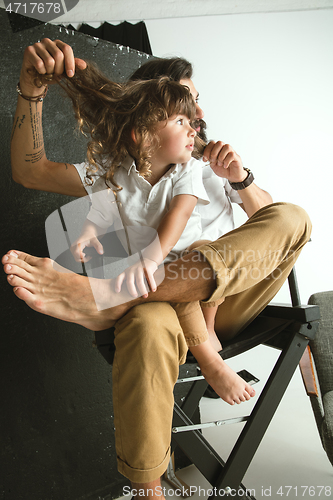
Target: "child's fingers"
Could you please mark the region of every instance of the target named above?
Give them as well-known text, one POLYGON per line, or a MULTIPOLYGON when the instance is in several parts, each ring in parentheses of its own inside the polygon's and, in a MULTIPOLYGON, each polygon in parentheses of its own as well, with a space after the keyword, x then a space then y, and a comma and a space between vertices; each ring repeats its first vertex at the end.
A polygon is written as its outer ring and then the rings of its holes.
POLYGON ((133 273, 134 272, 127 272, 126 275, 126 286, 128 291, 130 295, 134 298, 138 297, 138 293, 135 284, 135 277, 133 273))
POLYGON ((140 294, 143 298, 147 298, 149 290, 147 286, 147 283, 145 274, 145 270, 143 268, 139 268, 137 273, 136 276, 136 286, 140 294))
POLYGON ((84 243, 80 242, 78 242, 73 245, 72 245, 70 249, 72 254, 73 255, 76 262, 83 262, 85 255, 83 251, 83 250, 85 247, 84 243))
POLYGON ((97 252, 98 254, 102 255, 104 254, 104 250, 103 246, 97 238, 96 237, 91 240, 91 246, 93 246, 97 252))
POLYGON ((125 279, 125 273, 123 272, 115 278, 115 292, 118 293, 121 291, 122 285, 125 279))
POLYGON ((155 292, 157 288, 156 282, 154 278, 153 273, 147 269, 145 269, 145 273, 148 284, 152 292, 155 292))

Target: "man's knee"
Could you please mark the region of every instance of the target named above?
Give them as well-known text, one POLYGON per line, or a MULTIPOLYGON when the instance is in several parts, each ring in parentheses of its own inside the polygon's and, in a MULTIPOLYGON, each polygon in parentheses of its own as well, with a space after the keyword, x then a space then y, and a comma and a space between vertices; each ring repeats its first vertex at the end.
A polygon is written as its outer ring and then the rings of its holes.
POLYGON ((297 205, 289 203, 276 203, 269 206, 268 209, 274 212, 277 224, 281 229, 285 235, 288 235, 298 241, 305 243, 310 239, 312 228, 312 224, 308 214, 303 208, 297 205))
POLYGON ((116 348, 121 348, 122 344, 131 345, 138 351, 147 352, 155 352, 157 356, 161 353, 170 353, 171 357, 177 353, 181 362, 187 350, 187 346, 176 313, 169 303, 163 302, 151 302, 136 306, 129 310, 127 314, 116 323, 115 330, 115 338, 116 348))

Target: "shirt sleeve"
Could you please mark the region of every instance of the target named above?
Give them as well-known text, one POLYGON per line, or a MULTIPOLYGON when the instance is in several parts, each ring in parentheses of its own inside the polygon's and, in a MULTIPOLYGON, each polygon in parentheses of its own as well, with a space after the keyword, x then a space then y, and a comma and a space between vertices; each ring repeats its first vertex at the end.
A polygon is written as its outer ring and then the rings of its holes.
POLYGON ((198 198, 198 204, 206 205, 210 203, 208 195, 203 184, 202 175, 202 164, 198 160, 192 159, 187 163, 180 166, 179 176, 177 176, 173 186, 173 196, 183 194, 187 194, 192 195, 198 198))
POLYGON ((227 180, 226 181, 224 187, 226 192, 230 199, 233 203, 241 204, 242 202, 242 200, 238 192, 232 188, 227 180))
POLYGON ((102 228, 106 228, 110 227, 119 216, 117 205, 114 194, 111 189, 107 189, 105 185, 104 179, 105 178, 101 177, 96 180, 94 185, 92 188, 92 193, 90 197, 91 201, 91 207, 87 217, 88 221, 89 220, 98 226, 102 228))
POLYGON ((90 182, 89 182, 87 178, 86 179, 87 168, 89 164, 86 162, 82 162, 84 163, 74 164, 74 165, 80 177, 83 186, 90 196, 93 192, 93 187, 96 181, 104 174, 104 170, 101 169, 92 175, 90 182))

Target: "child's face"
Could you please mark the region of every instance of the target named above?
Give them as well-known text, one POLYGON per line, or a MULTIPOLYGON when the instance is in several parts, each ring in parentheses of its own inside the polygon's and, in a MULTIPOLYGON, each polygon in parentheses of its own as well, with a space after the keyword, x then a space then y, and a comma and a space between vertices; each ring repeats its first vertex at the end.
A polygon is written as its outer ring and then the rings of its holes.
POLYGON ((189 118, 184 115, 174 115, 167 120, 161 122, 158 126, 157 135, 159 136, 160 144, 159 148, 153 156, 152 161, 152 167, 157 161, 160 166, 166 166, 170 164, 189 162, 193 150, 196 131, 191 127, 189 118))

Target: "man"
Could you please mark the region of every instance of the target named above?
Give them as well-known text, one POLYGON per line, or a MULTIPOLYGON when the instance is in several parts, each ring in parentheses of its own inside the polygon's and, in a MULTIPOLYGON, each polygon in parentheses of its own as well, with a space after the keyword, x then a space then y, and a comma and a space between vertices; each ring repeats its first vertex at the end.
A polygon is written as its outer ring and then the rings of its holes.
MULTIPOLYGON (((178 376, 178 367, 186 358, 187 347, 176 314, 169 302, 188 302, 189 314, 195 301, 206 301, 211 305, 220 304, 215 327, 220 340, 234 336, 253 320, 274 296, 288 275, 302 248, 310 236, 311 224, 302 208, 287 204, 271 204, 271 197, 252 182, 251 174, 244 170, 241 159, 230 146, 220 142, 209 142, 203 155, 211 164, 203 170, 209 180, 205 185, 209 196, 213 199, 212 208, 219 206, 217 185, 221 190, 221 201, 228 199, 226 193, 240 203, 250 218, 242 227, 232 231, 231 225, 224 236, 210 245, 201 246, 199 252, 191 253, 166 267, 164 280, 155 293, 150 293, 147 299, 124 296, 115 293, 109 280, 92 280, 70 273, 62 273, 56 270, 48 259, 39 259, 20 252, 9 252, 3 259, 4 269, 16 295, 37 311, 68 321, 75 322, 93 330, 101 330, 114 324, 116 352, 113 368, 113 389, 118 465, 120 472, 130 479, 134 488, 151 497, 160 496, 156 488, 168 465, 173 404, 173 388, 178 376), (96 297, 109 308, 97 311, 91 288, 96 297), (237 193, 230 188, 230 182, 237 189, 237 193)), ((65 69, 68 76, 74 76, 75 66, 84 69, 85 62, 74 58, 71 48, 62 42, 45 40, 26 49, 20 79, 20 91, 12 138, 12 160, 13 178, 26 187, 76 196, 85 196, 87 191, 82 182, 83 167, 48 161, 43 148, 41 123, 42 101, 32 105, 29 101, 44 93, 44 88, 39 88, 33 83, 29 72, 34 68, 40 73, 60 76, 65 69), (15 123, 24 115, 34 114, 38 127, 33 130, 27 120, 17 129, 15 123), (36 162, 27 166, 26 155, 34 155, 36 162)), ((189 72, 178 76, 179 81, 189 87, 196 100, 198 96, 189 72)), ((211 221, 222 221, 207 212, 205 216, 207 232, 211 221)), ((229 201, 225 219, 232 223, 229 201)), ((203 113, 197 103, 197 119, 203 119, 203 113)), ((234 403, 239 403, 246 398, 237 398, 234 403)), ((225 232, 220 226, 219 235, 225 232)))

